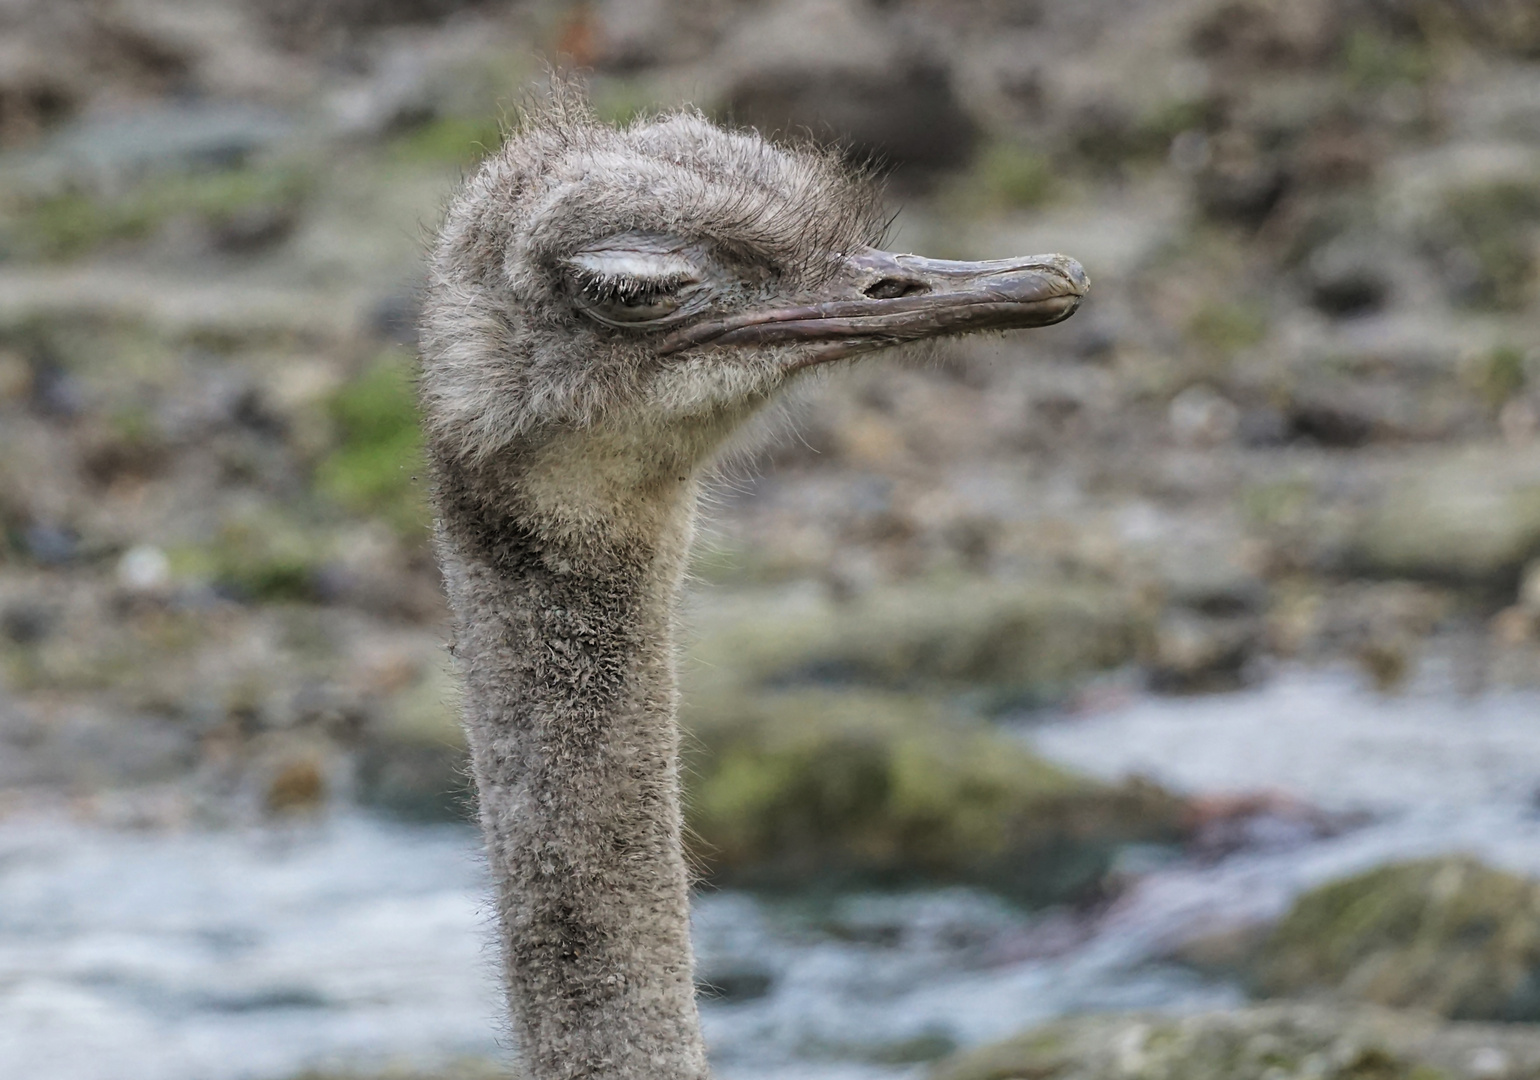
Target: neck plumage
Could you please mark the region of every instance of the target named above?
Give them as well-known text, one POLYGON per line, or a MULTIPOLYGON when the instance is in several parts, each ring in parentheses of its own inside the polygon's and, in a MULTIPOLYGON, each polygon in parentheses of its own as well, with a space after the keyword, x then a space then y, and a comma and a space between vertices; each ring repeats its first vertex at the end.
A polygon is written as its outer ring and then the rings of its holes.
POLYGON ((688 876, 681 843, 672 611, 689 539, 694 494, 677 489, 664 536, 619 538, 541 529, 476 478, 441 467, 439 552, 457 625, 455 650, 465 682, 464 716, 501 923, 509 1003, 530 1080, 698 1080, 708 1075, 694 994, 688 910, 688 876))

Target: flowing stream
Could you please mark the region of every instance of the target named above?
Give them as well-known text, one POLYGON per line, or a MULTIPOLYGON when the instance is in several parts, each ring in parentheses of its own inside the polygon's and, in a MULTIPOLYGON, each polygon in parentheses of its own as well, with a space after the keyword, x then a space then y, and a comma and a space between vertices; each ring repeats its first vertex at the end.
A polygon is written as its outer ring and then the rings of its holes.
MULTIPOLYGON (((1170 947, 1199 931, 1272 918, 1303 888, 1395 858, 1464 850, 1506 867, 1540 874, 1540 695, 1496 692, 1473 698, 1438 690, 1385 699, 1344 672, 1291 672, 1254 690, 1202 698, 1140 698, 1092 713, 1023 720, 1019 732, 1047 755, 1105 777, 1140 772, 1190 792, 1279 791, 1366 822, 1329 836, 1263 827, 1239 853, 1211 860, 1149 861, 1126 894, 1098 916, 1027 915, 980 891, 959 890, 768 901, 738 892, 701 895, 695 920, 703 977, 718 989, 703 1005, 707 1033, 721 1078, 899 1079, 950 1047, 975 1045, 1064 1012, 1129 1008, 1200 1009, 1239 1003, 1239 992, 1160 961, 1170 947)), ((67 1080, 276 1080, 312 1066, 354 1067, 502 1053, 485 875, 469 828, 410 826, 345 813, 303 829, 125 834, 49 820, 0 824, 0 1075, 67 1080)))

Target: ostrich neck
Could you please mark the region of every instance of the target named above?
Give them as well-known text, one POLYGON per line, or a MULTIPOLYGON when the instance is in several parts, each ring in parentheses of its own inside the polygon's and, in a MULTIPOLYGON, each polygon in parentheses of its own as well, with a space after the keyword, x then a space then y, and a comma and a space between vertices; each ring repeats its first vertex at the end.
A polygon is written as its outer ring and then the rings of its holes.
POLYGON ((687 483, 658 496, 648 531, 626 535, 592 528, 579 533, 548 520, 540 506, 472 477, 441 467, 439 551, 457 624, 455 651, 465 680, 465 722, 497 899, 511 1013, 529 1080, 694 1080, 708 1076, 694 995, 688 915, 688 876, 681 843, 672 609, 689 541, 695 495, 687 483))

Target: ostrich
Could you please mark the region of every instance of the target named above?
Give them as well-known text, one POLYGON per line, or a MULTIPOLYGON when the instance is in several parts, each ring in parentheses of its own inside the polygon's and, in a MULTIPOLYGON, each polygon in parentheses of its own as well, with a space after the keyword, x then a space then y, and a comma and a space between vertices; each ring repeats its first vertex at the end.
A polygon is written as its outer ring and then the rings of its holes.
POLYGON ((521 123, 453 198, 434 249, 423 323, 420 389, 437 514, 435 542, 455 620, 453 651, 463 684, 463 716, 496 898, 509 1007, 526 1074, 533 1079, 686 1080, 708 1076, 693 987, 677 757, 674 605, 690 546, 702 473, 782 389, 813 367, 920 338, 1051 324, 1074 313, 1089 286, 1082 268, 1061 255, 962 264, 885 252, 872 246, 881 230, 876 188, 827 151, 777 146, 752 133, 727 131, 688 110, 616 129, 598 122, 581 102, 559 94, 521 123))

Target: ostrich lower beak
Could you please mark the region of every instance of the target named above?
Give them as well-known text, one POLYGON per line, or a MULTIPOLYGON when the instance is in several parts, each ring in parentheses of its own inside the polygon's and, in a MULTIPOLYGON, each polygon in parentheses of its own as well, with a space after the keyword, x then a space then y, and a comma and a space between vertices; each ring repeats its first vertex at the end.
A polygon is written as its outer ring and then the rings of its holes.
POLYGON ((944 261, 867 249, 848 256, 828 287, 829 299, 800 306, 747 312, 694 324, 674 332, 662 344, 661 353, 672 353, 703 343, 755 346, 778 343, 815 345, 798 356, 797 367, 839 359, 861 352, 926 338, 1051 325, 1072 316, 1089 290, 1089 279, 1079 262, 1059 254, 979 262, 944 261))

